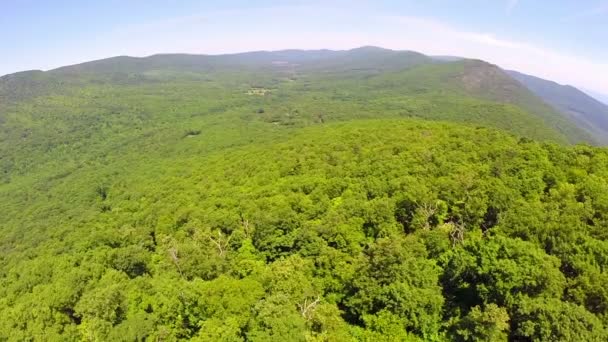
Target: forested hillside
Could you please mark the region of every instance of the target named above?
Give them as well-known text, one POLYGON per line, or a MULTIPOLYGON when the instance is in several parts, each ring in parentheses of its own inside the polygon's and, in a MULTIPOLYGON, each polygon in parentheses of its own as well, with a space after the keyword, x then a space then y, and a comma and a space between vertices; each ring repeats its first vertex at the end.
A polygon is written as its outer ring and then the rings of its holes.
POLYGON ((608 149, 570 143, 594 140, 499 69, 482 61, 439 62, 417 53, 367 48, 348 51, 291 51, 224 56, 163 55, 142 59, 119 57, 46 72, 26 72, 0 78, 0 328, 0 341, 109 341, 604 341, 608 339, 608 242, 608 149))

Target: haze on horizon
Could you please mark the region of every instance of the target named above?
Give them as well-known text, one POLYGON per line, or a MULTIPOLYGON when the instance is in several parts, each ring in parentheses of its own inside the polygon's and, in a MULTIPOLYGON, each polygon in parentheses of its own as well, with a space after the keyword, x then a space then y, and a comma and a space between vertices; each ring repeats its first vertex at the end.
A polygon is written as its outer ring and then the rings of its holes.
POLYGON ((141 56, 163 53, 220 54, 264 50, 303 49, 348 49, 369 45, 398 50, 413 50, 429 55, 448 55, 482 59, 508 69, 512 69, 565 84, 570 84, 595 93, 608 94, 608 47, 601 43, 608 32, 608 0, 588 0, 558 4, 551 1, 511 0, 488 2, 477 0, 456 4, 446 0, 416 1, 342 1, 296 1, 262 0, 255 3, 239 0, 198 2, 190 0, 176 4, 161 0, 127 2, 115 0, 92 4, 71 0, 62 0, 44 4, 31 0, 0 4, 0 38, 5 43, 0 49, 0 75, 31 69, 49 69, 118 55, 141 56))

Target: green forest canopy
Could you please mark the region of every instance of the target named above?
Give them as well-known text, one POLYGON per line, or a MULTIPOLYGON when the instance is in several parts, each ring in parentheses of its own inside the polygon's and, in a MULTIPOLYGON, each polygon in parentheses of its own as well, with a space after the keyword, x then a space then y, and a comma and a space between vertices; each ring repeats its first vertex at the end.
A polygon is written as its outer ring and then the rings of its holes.
MULTIPOLYGON (((519 106, 440 87, 435 81, 416 81, 441 75, 408 68, 400 73, 341 76, 299 73, 285 79, 271 73, 153 73, 146 76, 120 74, 111 79, 79 78, 80 87, 64 83, 35 95, 13 100, 1 110, 0 264, 0 340, 123 341, 145 340, 254 341, 501 341, 604 341, 608 339, 608 258, 608 150, 584 145, 564 146, 572 136, 544 124, 544 119, 519 106), (263 95, 247 93, 252 88, 265 90, 263 95)), ((422 66, 436 71, 446 66, 422 66)))

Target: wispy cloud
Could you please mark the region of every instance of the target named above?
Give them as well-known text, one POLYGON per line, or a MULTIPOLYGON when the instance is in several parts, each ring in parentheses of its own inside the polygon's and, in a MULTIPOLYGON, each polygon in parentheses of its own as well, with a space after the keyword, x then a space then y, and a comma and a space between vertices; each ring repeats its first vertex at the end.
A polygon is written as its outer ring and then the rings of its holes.
POLYGON ((508 0, 506 10, 507 15, 511 15, 512 13, 516 8, 519 4, 520 0, 508 0))
POLYGON ((460 43, 464 42, 480 44, 485 46, 492 47, 508 48, 515 49, 525 47, 522 43, 504 39, 497 38, 493 33, 487 33, 473 32, 462 30, 432 19, 419 17, 401 16, 390 16, 385 18, 399 23, 413 31, 417 29, 423 28, 425 33, 429 35, 436 35, 440 39, 441 43, 434 42, 433 45, 438 47, 445 46, 445 40, 452 40, 460 43))

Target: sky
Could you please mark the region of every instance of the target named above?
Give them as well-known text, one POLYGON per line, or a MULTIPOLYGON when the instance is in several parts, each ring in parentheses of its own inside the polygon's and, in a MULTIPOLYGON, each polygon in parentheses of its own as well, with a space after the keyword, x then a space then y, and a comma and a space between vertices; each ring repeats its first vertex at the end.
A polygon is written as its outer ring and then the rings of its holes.
POLYGON ((49 69, 118 55, 145 56, 160 53, 182 53, 215 54, 260 50, 301 49, 348 49, 368 45, 400 50, 412 50, 431 55, 448 55, 482 59, 500 66, 582 88, 595 93, 608 94, 608 0, 306 0, 281 1, 277 0, 202 0, 115 0, 93 1, 71 0, 0 0, 0 75, 31 69, 49 69))

